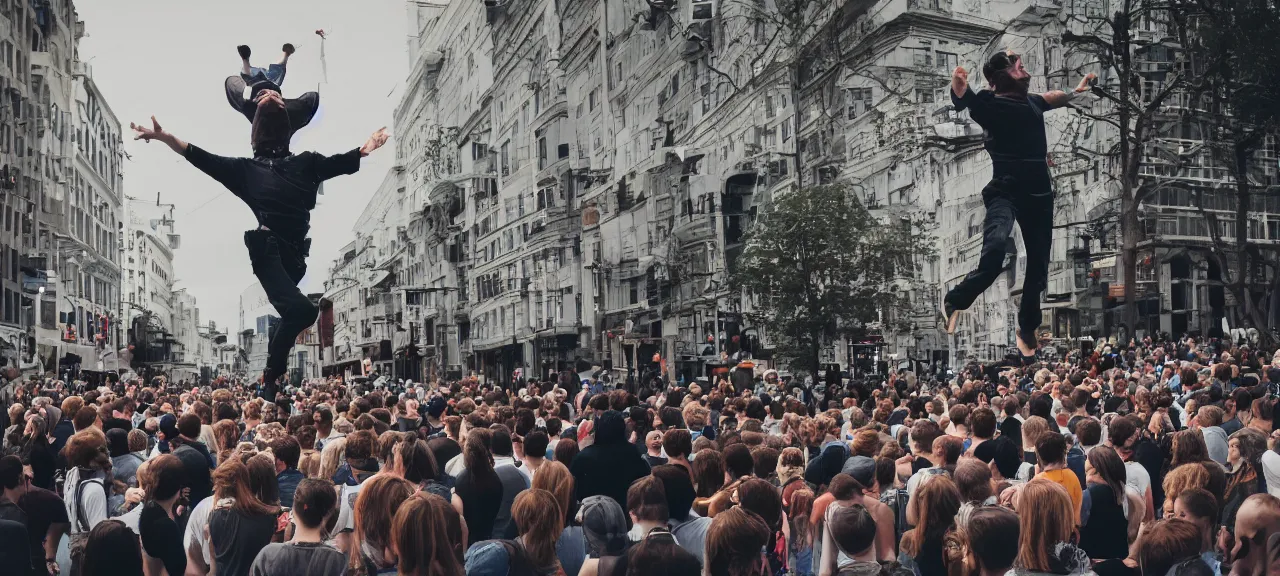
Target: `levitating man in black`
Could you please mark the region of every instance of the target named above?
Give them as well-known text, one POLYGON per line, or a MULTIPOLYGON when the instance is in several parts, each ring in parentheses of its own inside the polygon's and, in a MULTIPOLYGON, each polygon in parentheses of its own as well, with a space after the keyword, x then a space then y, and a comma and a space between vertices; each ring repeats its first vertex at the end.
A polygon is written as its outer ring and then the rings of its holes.
POLYGON ((1041 323, 1040 296, 1046 288, 1053 226, 1053 190, 1048 164, 1044 113, 1065 106, 1089 88, 1096 75, 1090 73, 1073 92, 1053 91, 1042 94, 1029 94, 1030 77, 1018 56, 1010 51, 994 54, 983 67, 983 75, 994 88, 974 93, 968 86, 968 74, 961 66, 955 69, 951 83, 952 101, 958 111, 969 110, 970 117, 985 130, 984 146, 992 160, 993 178, 981 192, 986 211, 983 228, 983 242, 978 266, 947 294, 942 305, 947 334, 954 333, 960 311, 966 310, 995 280, 1003 269, 1006 243, 1016 221, 1021 231, 1027 259, 1018 319, 1017 346, 1024 359, 1035 357, 1038 344, 1036 332, 1041 323))
POLYGON ((289 352, 298 334, 315 322, 319 310, 296 286, 306 272, 305 258, 309 255, 310 241, 308 237, 310 211, 315 208, 318 189, 323 180, 358 172, 361 159, 381 147, 389 139, 384 127, 378 130, 359 148, 334 156, 325 156, 311 152, 292 154, 289 149, 290 139, 298 127, 293 125, 284 100, 277 91, 263 90, 253 96, 257 106, 250 132, 254 158, 233 158, 218 156, 183 141, 163 130, 153 116, 151 128, 131 124, 137 139, 161 141, 224 186, 248 205, 257 219, 258 227, 243 234, 254 272, 281 320, 268 345, 268 361, 263 377, 262 396, 271 401, 275 400, 278 379, 286 372, 289 352))

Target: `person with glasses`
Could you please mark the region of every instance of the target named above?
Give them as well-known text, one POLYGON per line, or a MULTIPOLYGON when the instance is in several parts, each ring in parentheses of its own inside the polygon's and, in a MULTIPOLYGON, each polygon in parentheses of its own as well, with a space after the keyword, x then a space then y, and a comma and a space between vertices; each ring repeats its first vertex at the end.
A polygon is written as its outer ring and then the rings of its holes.
POLYGON ((984 129, 986 149, 992 160, 993 177, 981 193, 986 210, 983 227, 983 244, 978 267, 948 293, 943 302, 945 329, 948 334, 954 333, 960 312, 969 308, 1003 271, 1006 249, 1016 221, 1022 232, 1027 261, 1018 321, 1017 346, 1025 361, 1035 356, 1038 345, 1036 331, 1041 324, 1040 296, 1047 286, 1048 265, 1052 238, 1053 190, 1047 159, 1048 153, 1044 114, 1067 105, 1089 89, 1096 75, 1090 73, 1072 92, 1052 91, 1041 94, 1030 94, 1031 76, 1018 55, 1010 51, 995 54, 983 65, 982 73, 993 88, 975 93, 969 87, 968 71, 958 66, 951 77, 952 101, 957 111, 969 111, 970 117, 984 129))

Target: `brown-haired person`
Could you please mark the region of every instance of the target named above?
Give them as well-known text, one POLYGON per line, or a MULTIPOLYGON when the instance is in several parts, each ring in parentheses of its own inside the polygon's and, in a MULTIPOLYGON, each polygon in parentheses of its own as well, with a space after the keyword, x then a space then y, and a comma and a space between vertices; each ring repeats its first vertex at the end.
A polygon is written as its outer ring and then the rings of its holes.
POLYGON ((177 523, 180 519, 176 506, 186 485, 186 475, 181 461, 174 455, 162 455, 146 463, 146 499, 138 519, 138 533, 143 547, 145 573, 149 576, 164 574, 184 574, 187 566, 187 558, 183 545, 182 534, 177 523))
MULTIPOLYGON (((1180 574, 1182 571, 1173 571, 1178 565, 1193 562, 1207 574, 1213 573, 1202 561, 1200 555, 1201 541, 1199 529, 1191 522, 1176 518, 1172 518, 1155 522, 1144 534, 1137 547, 1136 556, 1139 570, 1144 574, 1180 574)), ((1232 573, 1249 574, 1249 572, 1236 572, 1232 573)))
POLYGON ((969 519, 965 528, 957 533, 954 542, 961 545, 948 548, 948 573, 953 574, 958 572, 970 576, 1003 576, 1011 570, 1017 560, 1020 542, 1020 525, 1018 516, 1004 507, 983 507, 975 510, 969 519), (953 570, 950 564, 955 561, 963 562, 963 570, 953 570), (962 558, 953 558, 953 551, 964 553, 962 558))
POLYGON ((464 568, 461 553, 463 534, 451 526, 461 527, 460 517, 444 499, 426 492, 419 491, 404 502, 397 511, 393 520, 391 548, 397 559, 398 574, 402 576, 463 576, 464 568))
POLYGON ((230 458, 216 469, 213 476, 215 504, 209 516, 208 526, 206 530, 211 552, 211 573, 236 575, 247 574, 259 551, 269 543, 276 532, 278 508, 261 501, 252 489, 249 468, 237 458, 230 458))
POLYGON ((290 513, 294 529, 292 539, 285 543, 270 543, 257 554, 251 567, 250 576, 291 576, 301 574, 309 576, 342 576, 346 571, 346 558, 339 550, 324 544, 325 524, 336 512, 337 498, 331 482, 319 479, 305 479, 300 481, 290 499, 294 505, 290 513))
POLYGON ((1076 530, 1071 498, 1060 484, 1046 479, 1033 479, 1018 490, 1014 500, 1014 509, 1018 514, 1020 522, 1019 567, 1025 570, 1035 572, 1065 574, 1089 570, 1088 556, 1071 545, 1060 549, 1062 543, 1073 541, 1076 530))
POLYGON ((392 531, 395 514, 399 508, 415 491, 414 486, 406 480, 389 474, 381 474, 375 476, 365 483, 357 498, 353 509, 354 527, 346 541, 340 541, 340 548, 344 547, 349 560, 348 567, 350 575, 365 576, 387 572, 396 566, 397 560, 392 549, 392 531))
POLYGON ((764 576, 768 571, 768 564, 761 550, 768 544, 772 534, 765 521, 754 513, 741 507, 734 507, 718 515, 713 520, 707 535, 705 557, 705 572, 711 576, 764 576))
POLYGON ((914 528, 905 532, 900 542, 900 560, 905 565, 918 567, 919 573, 924 575, 943 574, 943 546, 945 537, 954 527, 954 522, 961 505, 960 491, 948 476, 936 475, 927 478, 923 481, 917 493, 908 503, 909 516, 917 518, 918 522, 914 528))
POLYGON ((503 498, 504 485, 494 468, 492 456, 489 449, 492 434, 487 428, 474 428, 469 431, 463 449, 463 454, 466 464, 465 469, 458 475, 451 500, 454 507, 466 520, 469 540, 467 545, 491 538, 503 498))
POLYGON ((111 482, 111 463, 105 437, 98 429, 92 427, 76 433, 69 439, 63 452, 69 466, 66 476, 65 489, 66 493, 65 508, 73 539, 80 535, 86 535, 98 523, 108 518, 108 501, 111 482))

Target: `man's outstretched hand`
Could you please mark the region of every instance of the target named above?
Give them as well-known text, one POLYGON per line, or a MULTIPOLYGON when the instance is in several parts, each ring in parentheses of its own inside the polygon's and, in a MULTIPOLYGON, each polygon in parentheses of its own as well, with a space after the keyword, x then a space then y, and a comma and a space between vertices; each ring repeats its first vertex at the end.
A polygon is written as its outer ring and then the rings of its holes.
POLYGON ((953 72, 951 83, 952 92, 957 98, 962 98, 968 89, 968 72, 962 67, 957 67, 953 72))
POLYGON ((384 127, 373 133, 360 149, 359 148, 361 157, 366 157, 373 152, 385 144, 389 138, 389 135, 384 127))
POLYGON ((151 117, 152 124, 152 128, 146 128, 145 126, 131 123, 130 127, 135 133, 135 140, 144 140, 148 142, 154 139, 162 139, 168 135, 163 129, 154 116, 151 117))
POLYGON ((152 117, 152 128, 147 128, 142 125, 131 123, 130 127, 135 133, 135 140, 143 140, 147 142, 154 140, 158 140, 165 143, 175 152, 179 154, 186 154, 187 144, 164 130, 153 115, 152 117))
POLYGON ((1097 78, 1097 74, 1093 73, 1088 73, 1081 81, 1075 90, 1076 93, 1081 93, 1090 91, 1093 84, 1097 78))

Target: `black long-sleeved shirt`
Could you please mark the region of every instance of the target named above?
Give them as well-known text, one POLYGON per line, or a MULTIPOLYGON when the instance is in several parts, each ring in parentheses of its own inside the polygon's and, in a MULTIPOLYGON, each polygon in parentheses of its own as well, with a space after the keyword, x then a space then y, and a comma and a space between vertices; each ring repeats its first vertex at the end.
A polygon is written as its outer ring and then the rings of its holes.
POLYGON ((958 111, 969 110, 971 118, 985 130, 984 146, 994 162, 1047 162, 1047 146, 1044 113, 1054 108, 1039 94, 1029 94, 1024 98, 1000 96, 989 90, 983 90, 975 94, 972 90, 966 89, 964 96, 958 97, 950 90, 952 101, 958 111))
POLYGON ((281 158, 231 158, 212 154, 189 143, 184 157, 193 165, 223 185, 248 205, 253 212, 259 225, 268 228, 290 243, 301 245, 309 230, 310 211, 314 209, 320 184, 324 181, 342 175, 353 174, 359 170, 361 156, 358 148, 336 156, 326 156, 312 152, 306 152, 281 158))

